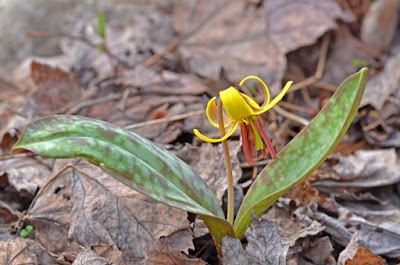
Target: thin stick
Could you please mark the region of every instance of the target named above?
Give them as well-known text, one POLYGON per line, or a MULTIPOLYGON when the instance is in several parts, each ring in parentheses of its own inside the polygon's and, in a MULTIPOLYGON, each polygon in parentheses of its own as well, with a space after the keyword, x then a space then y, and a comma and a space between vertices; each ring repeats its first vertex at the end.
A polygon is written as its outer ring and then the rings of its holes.
POLYGON ((154 120, 138 123, 126 126, 127 127, 124 128, 129 130, 157 124, 170 122, 185 119, 194 116, 196 116, 204 114, 206 112, 203 110, 199 110, 195 111, 166 118, 162 118, 154 120))
MULTIPOLYGON (((234 211, 234 196, 233 179, 231 162, 227 142, 225 139, 222 143, 224 153, 228 183, 228 199, 227 220, 228 222, 233 225, 234 211)), ((219 127, 221 136, 221 137, 225 136, 225 129, 223 119, 222 106, 222 102, 220 98, 217 106, 219 127)))
POLYGON ((143 67, 148 68, 160 59, 166 54, 169 52, 173 51, 174 49, 178 47, 179 43, 180 42, 176 39, 172 41, 160 52, 155 54, 146 60, 142 65, 143 67))
POLYGON ((296 91, 304 87, 311 85, 319 80, 322 76, 324 71, 327 55, 329 44, 330 39, 330 35, 326 34, 323 39, 322 41, 319 59, 317 64, 317 68, 315 74, 312 76, 302 81, 297 83, 290 88, 288 92, 289 93, 296 91))
POLYGON ((287 118, 297 122, 305 126, 307 126, 309 123, 309 121, 305 119, 287 111, 283 109, 277 105, 275 105, 273 109, 274 110, 281 115, 287 118))

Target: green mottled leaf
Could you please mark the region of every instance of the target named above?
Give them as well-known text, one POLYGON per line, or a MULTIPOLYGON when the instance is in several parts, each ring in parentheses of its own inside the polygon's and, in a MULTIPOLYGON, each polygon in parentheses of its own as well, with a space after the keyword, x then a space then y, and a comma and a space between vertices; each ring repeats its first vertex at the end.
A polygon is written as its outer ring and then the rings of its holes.
POLYGON ((27 126, 22 136, 12 149, 17 150, 26 149, 43 156, 53 158, 63 158, 84 157, 94 164, 99 166, 107 173, 132 188, 156 200, 180 209, 201 215, 210 229, 219 231, 212 232, 218 242, 225 234, 233 235, 233 228, 226 220, 217 199, 211 190, 197 174, 193 172, 188 165, 175 156, 146 139, 132 132, 106 122, 78 116, 59 115, 43 118, 32 123, 27 126))
POLYGON ((251 208, 258 216, 262 213, 289 189, 312 173, 328 156, 334 149, 346 132, 356 114, 364 92, 368 74, 367 68, 364 68, 357 73, 351 76, 344 81, 330 100, 310 124, 301 131, 278 155, 268 166, 266 166, 249 189, 238 213, 234 226, 236 238, 241 238, 251 221, 251 208))

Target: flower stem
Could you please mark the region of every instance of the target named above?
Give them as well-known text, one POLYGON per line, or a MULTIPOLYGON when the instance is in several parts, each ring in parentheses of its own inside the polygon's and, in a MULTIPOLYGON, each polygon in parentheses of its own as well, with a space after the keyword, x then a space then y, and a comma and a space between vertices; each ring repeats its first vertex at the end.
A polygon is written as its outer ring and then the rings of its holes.
MULTIPOLYGON (((224 154, 225 159, 226 169, 228 180, 228 198, 227 217, 227 221, 231 224, 233 225, 234 211, 234 194, 233 179, 231 162, 229 152, 228 145, 226 140, 225 139, 222 143, 224 154)), ((225 136, 225 130, 223 118, 222 107, 222 102, 220 98, 217 106, 218 120, 221 137, 225 136)))

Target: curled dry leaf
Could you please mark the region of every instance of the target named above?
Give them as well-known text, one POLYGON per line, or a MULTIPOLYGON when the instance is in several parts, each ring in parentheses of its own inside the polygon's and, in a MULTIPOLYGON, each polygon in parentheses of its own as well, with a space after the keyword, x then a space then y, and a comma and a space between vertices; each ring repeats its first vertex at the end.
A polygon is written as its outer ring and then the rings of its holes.
POLYGON ((93 250, 89 249, 84 249, 83 251, 79 252, 76 258, 72 264, 73 265, 79 265, 83 264, 94 265, 107 265, 111 264, 104 258, 97 255, 93 250))
POLYGON ((355 254, 356 254, 359 247, 358 238, 358 234, 359 233, 355 232, 352 237, 349 243, 343 251, 339 254, 338 261, 337 265, 346 265, 346 261, 348 260, 352 260, 355 254))
POLYGON ((381 150, 360 150, 355 152, 354 155, 344 156, 338 156, 339 160, 339 163, 333 167, 333 168, 339 176, 338 181, 330 180, 322 180, 315 183, 317 186, 336 187, 343 187, 352 188, 356 187, 363 188, 368 188, 384 186, 394 184, 400 180, 400 164, 395 149, 383 149, 381 150))
POLYGON ((390 58, 386 63, 385 68, 383 72, 371 78, 368 82, 365 89, 365 93, 360 105, 360 107, 363 107, 369 104, 369 105, 373 106, 376 110, 380 111, 390 96, 394 95, 398 90, 398 85, 400 81, 400 53, 397 53, 395 56, 390 58))
POLYGON ((281 239, 283 245, 287 245, 291 247, 295 245, 297 240, 301 238, 305 238, 308 236, 314 236, 323 231, 325 227, 320 223, 314 220, 307 225, 300 224, 300 221, 294 220, 289 212, 288 205, 282 208, 274 204, 268 211, 261 216, 261 220, 266 220, 272 224, 276 229, 281 239))
POLYGON ((47 180, 51 174, 50 165, 45 163, 50 163, 50 160, 43 159, 39 158, 34 158, 26 157, 24 158, 17 158, 6 160, 0 161, 0 175, 6 175, 8 179, 9 184, 13 186, 18 192, 24 190, 33 196, 37 191, 47 180))
POLYGON ((300 47, 314 43, 322 34, 336 26, 335 19, 340 18, 347 21, 352 19, 351 15, 344 13, 335 1, 328 0, 322 1, 315 0, 303 1, 264 1, 263 6, 259 7, 240 0, 232 1, 222 0, 210 2, 181 0, 176 3, 174 10, 174 28, 182 37, 179 50, 187 61, 191 71, 202 76, 218 79, 222 71, 231 81, 237 81, 248 75, 256 75, 267 81, 271 87, 273 95, 277 94, 280 89, 281 82, 286 66, 285 54, 300 47))
MULTIPOLYGON (((189 229, 189 224, 186 212, 164 205, 134 191, 106 174, 98 168, 92 165, 88 165, 74 170, 72 177, 72 182, 73 190, 72 197, 74 204, 71 213, 71 221, 69 233, 69 239, 77 242, 82 245, 87 246, 103 244, 110 245, 125 252, 131 252, 137 259, 138 264, 143 264, 146 252, 153 242, 153 241, 162 236, 167 236, 180 231, 189 229)), ((186 251, 193 246, 191 241, 185 241, 184 247, 181 245, 179 251, 186 251)))
POLYGON ((268 264, 273 265, 281 265, 286 264, 286 257, 288 249, 288 246, 282 245, 279 235, 274 227, 266 221, 260 221, 253 215, 251 227, 246 230, 245 234, 248 244, 245 251, 243 248, 240 240, 232 238, 227 236, 222 239, 222 247, 223 257, 222 262, 225 264, 240 265, 247 264, 264 265, 268 264))
POLYGON ((336 205, 339 215, 338 219, 321 212, 316 211, 310 214, 311 217, 316 220, 324 223, 326 227, 325 231, 330 234, 335 241, 344 246, 347 246, 353 234, 357 231, 359 239, 359 244, 367 248, 376 255, 380 255, 391 258, 400 258, 400 228, 398 223, 392 222, 384 222, 379 224, 373 223, 360 216, 356 215, 340 205, 336 205))

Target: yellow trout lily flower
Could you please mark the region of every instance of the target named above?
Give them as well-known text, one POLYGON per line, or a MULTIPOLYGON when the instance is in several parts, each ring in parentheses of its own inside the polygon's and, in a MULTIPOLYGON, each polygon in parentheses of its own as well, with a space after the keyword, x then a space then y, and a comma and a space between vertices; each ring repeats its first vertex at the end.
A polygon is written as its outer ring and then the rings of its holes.
MULTIPOLYGON (((223 123, 225 128, 230 127, 228 131, 223 137, 216 139, 209 138, 201 133, 196 129, 194 129, 194 134, 205 141, 214 143, 223 141, 230 137, 237 128, 240 123, 244 154, 249 164, 254 165, 253 158, 256 158, 256 150, 261 150, 263 157, 266 158, 267 154, 265 147, 266 145, 273 159, 276 155, 269 138, 263 129, 261 124, 255 116, 265 112, 270 109, 280 101, 286 93, 293 82, 291 81, 287 82, 282 91, 271 101, 270 98, 270 94, 267 86, 259 77, 253 76, 248 76, 241 81, 240 85, 244 85, 244 82, 250 79, 256 79, 261 83, 264 89, 265 95, 264 103, 260 106, 250 97, 244 93, 240 93, 237 89, 232 86, 224 90, 219 93, 220 99, 227 115, 223 115, 223 123)), ((219 128, 217 105, 216 104, 216 96, 208 102, 206 111, 208 119, 213 126, 219 128)))

